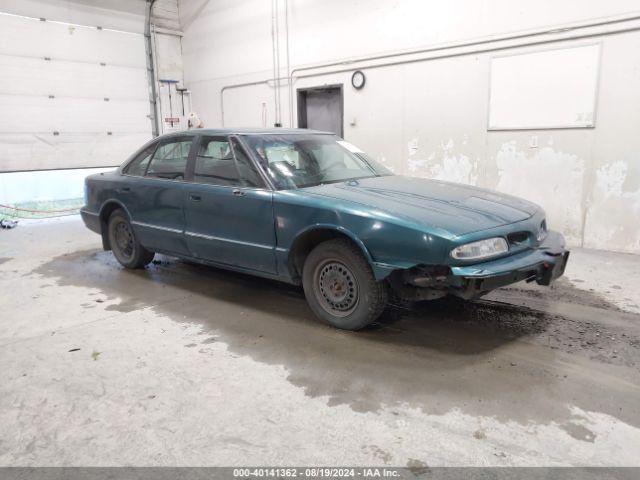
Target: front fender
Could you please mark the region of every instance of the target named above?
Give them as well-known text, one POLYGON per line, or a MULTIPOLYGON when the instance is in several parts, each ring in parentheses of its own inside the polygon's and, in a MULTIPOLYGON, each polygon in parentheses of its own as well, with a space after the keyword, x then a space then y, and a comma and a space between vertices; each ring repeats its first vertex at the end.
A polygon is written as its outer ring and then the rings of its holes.
POLYGON ((362 240, 353 232, 343 226, 334 224, 322 223, 317 223, 304 228, 297 233, 294 238, 295 238, 292 244, 292 250, 297 242, 306 235, 312 232, 322 230, 335 231, 350 238, 360 249, 367 260, 370 264, 374 263, 371 254, 362 240))
POLYGON ((356 233, 341 225, 326 223, 317 223, 301 229, 295 235, 290 248, 284 248, 278 247, 276 251, 278 255, 278 263, 282 266, 284 271, 285 266, 292 274, 291 267, 295 262, 293 258, 299 248, 301 243, 305 243, 314 233, 328 233, 333 232, 348 238, 355 244, 356 244, 371 267, 376 280, 383 280, 395 270, 405 268, 409 268, 415 265, 415 263, 406 263, 390 264, 376 261, 365 243, 356 233))
POLYGON ((440 260, 444 249, 438 237, 428 234, 418 226, 381 211, 373 211, 369 208, 358 204, 344 203, 336 204, 335 200, 327 197, 307 195, 299 192, 281 191, 274 194, 274 211, 277 242, 276 253, 279 272, 291 274, 291 280, 295 281, 296 268, 291 269, 290 252, 296 257, 296 243, 310 233, 320 230, 335 232, 353 241, 360 249, 370 265, 377 280, 382 280, 395 270, 410 268, 419 264, 433 264, 440 260))
MULTIPOLYGON (((294 283, 299 283, 299 277, 303 259, 317 244, 323 241, 340 236, 348 238, 358 247, 369 264, 373 266, 374 264, 371 254, 366 246, 356 234, 343 226, 332 223, 316 223, 299 228, 290 238, 290 241, 284 244, 279 244, 276 248, 276 260, 279 272, 287 273, 288 279, 294 283)), ((280 235, 279 240, 283 240, 280 235)))

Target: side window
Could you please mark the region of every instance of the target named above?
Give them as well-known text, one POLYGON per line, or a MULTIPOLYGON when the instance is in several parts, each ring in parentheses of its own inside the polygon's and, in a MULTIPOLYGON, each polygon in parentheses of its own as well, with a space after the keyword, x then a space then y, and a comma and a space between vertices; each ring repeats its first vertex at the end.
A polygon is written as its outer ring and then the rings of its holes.
POLYGON ((137 176, 143 176, 147 168, 148 163, 156 148, 157 143, 153 143, 139 154, 136 158, 127 165, 124 171, 125 174, 137 176))
POLYGON ((236 138, 231 138, 231 141, 241 179, 243 179, 246 186, 260 188, 264 187, 264 183, 254 165, 239 142, 236 138))
POLYGON ((160 145, 154 153, 147 171, 147 176, 166 179, 177 180, 182 180, 184 177, 189 151, 192 143, 192 138, 185 138, 183 137, 160 145))
POLYGON ((226 138, 218 137, 202 137, 195 163, 194 174, 194 181, 200 183, 205 183, 224 186, 236 186, 241 185, 239 175, 229 143, 226 138))

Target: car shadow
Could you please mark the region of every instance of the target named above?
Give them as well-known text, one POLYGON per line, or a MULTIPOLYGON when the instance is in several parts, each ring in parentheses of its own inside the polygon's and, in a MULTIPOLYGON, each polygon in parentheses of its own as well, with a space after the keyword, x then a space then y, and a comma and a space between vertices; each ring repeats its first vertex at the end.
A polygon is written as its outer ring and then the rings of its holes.
POLYGON ((277 281, 185 261, 160 255, 145 269, 134 271, 121 268, 109 252, 83 251, 58 257, 38 269, 37 273, 57 277, 60 284, 97 288, 111 298, 118 298, 120 302, 105 307, 110 310, 128 312, 151 306, 157 312, 170 314, 182 295, 190 296, 191 306, 180 307, 183 321, 185 310, 193 310, 193 315, 186 317, 208 328, 233 328, 237 330, 266 329, 273 322, 312 331, 322 331, 359 337, 366 340, 471 355, 491 350, 524 336, 541 333, 549 322, 542 313, 508 305, 490 305, 448 298, 415 304, 410 307, 389 306, 377 322, 355 334, 335 329, 322 323, 316 319, 307 305, 302 288, 277 281), (252 321, 243 325, 242 317, 251 312, 252 321), (216 310, 225 312, 225 318, 215 315, 216 310), (162 290, 161 298, 157 298, 158 289, 162 290), (201 309, 209 314, 202 316, 201 309), (175 302, 165 300, 174 297, 175 302))
MULTIPOLYGON (((306 303, 302 289, 282 283, 160 256, 144 270, 130 271, 120 267, 109 252, 86 250, 56 257, 33 271, 60 285, 98 289, 106 298, 106 309, 129 313, 149 309, 176 322, 200 325, 202 336, 199 351, 206 355, 210 342, 224 342, 230 351, 262 363, 285 366, 288 380, 312 397, 326 397, 330 405, 346 405, 360 412, 374 411, 385 405, 410 404, 434 413, 444 413, 456 407, 468 412, 524 422, 534 420, 555 421, 566 420, 570 414, 567 405, 553 397, 565 377, 566 362, 555 362, 557 350, 540 346, 535 340, 546 335, 562 321, 555 316, 523 307, 493 302, 459 302, 446 299, 418 304, 409 309, 389 308, 375 324, 359 332, 342 331, 323 324, 315 319, 306 303), (531 408, 520 408, 528 402, 531 408)), ((602 406, 591 393, 595 387, 589 383, 589 370, 584 371, 585 380, 573 387, 572 396, 585 399, 579 407, 585 410, 601 410, 602 406)), ((96 308, 95 302, 78 300, 78 308, 96 308)), ((615 415, 624 410, 613 403, 606 407, 615 415)), ((622 388, 613 383, 596 388, 622 388)))
MULTIPOLYGON (((239 309, 248 308, 261 313, 265 319, 276 316, 292 325, 303 326, 312 330, 326 330, 347 335, 355 335, 369 341, 435 350, 463 355, 473 355, 492 350, 521 337, 542 332, 548 323, 543 314, 526 309, 505 305, 490 305, 465 301, 450 298, 414 304, 409 307, 391 305, 375 323, 356 334, 337 330, 318 321, 307 305, 302 288, 277 281, 166 257, 155 260, 154 267, 166 273, 170 270, 181 273, 166 279, 174 287, 196 292, 216 304, 220 302, 232 303, 239 309)), ((216 326, 215 321, 203 324, 216 326)))

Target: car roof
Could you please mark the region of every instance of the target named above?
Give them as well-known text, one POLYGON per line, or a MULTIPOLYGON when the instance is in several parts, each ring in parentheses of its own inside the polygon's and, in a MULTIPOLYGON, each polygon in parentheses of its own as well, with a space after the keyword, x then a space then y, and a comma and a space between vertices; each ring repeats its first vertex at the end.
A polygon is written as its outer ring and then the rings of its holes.
POLYGON ((336 134, 330 132, 299 128, 225 128, 217 129, 197 128, 199 129, 194 129, 168 133, 162 136, 167 136, 183 134, 187 133, 191 134, 218 135, 230 135, 234 134, 245 135, 276 134, 311 134, 334 135, 336 134))

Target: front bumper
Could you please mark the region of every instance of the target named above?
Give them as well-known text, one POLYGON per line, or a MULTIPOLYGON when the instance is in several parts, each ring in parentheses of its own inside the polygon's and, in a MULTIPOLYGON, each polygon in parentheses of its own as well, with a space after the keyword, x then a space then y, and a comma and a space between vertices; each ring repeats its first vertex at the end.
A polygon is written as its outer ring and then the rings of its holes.
POLYGON ((563 236, 557 232, 550 231, 542 244, 534 249, 530 249, 513 255, 475 265, 451 267, 451 273, 448 279, 451 293, 464 298, 474 298, 497 288, 524 280, 535 281, 541 285, 550 285, 554 280, 563 275, 569 255, 569 251, 565 249, 565 244, 563 236))

